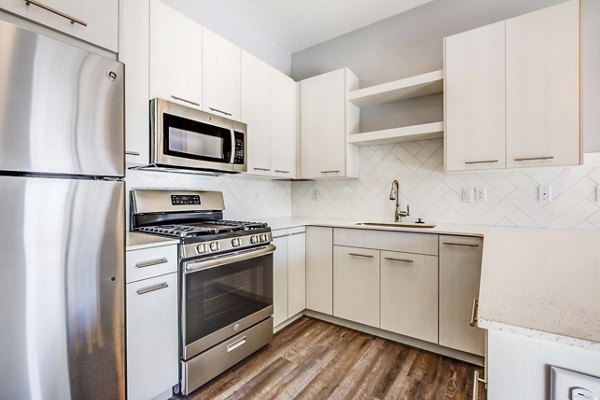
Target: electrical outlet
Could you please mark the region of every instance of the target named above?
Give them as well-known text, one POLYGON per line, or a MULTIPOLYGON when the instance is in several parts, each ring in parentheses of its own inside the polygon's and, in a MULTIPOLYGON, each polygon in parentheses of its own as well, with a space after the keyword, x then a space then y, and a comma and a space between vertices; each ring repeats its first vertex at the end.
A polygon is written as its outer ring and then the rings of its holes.
POLYGON ((474 192, 473 188, 463 188, 462 191, 462 201, 465 203, 472 203, 474 200, 474 192))
POLYGON ((479 187, 475 189, 475 201, 478 202, 487 202, 487 187, 479 187))
POLYGON ((550 202, 552 199, 552 186, 549 186, 541 185, 539 186, 538 187, 538 202, 543 202, 541 203, 550 202))
POLYGON ((318 190, 313 190, 312 195, 312 201, 316 201, 318 200, 319 192, 318 190))
POLYGON ((550 399, 555 400, 599 400, 600 388, 600 378, 582 373, 551 366, 551 394, 550 399))

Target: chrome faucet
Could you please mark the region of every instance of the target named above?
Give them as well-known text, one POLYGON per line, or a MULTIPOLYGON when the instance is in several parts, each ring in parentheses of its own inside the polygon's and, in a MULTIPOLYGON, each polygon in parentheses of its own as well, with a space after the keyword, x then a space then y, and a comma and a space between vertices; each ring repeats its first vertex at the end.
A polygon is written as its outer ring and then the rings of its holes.
POLYGON ((389 197, 390 200, 395 200, 395 205, 394 222, 400 222, 402 218, 410 215, 409 210, 409 206, 407 205, 406 211, 401 210, 400 206, 399 193, 399 184, 397 179, 392 182, 392 188, 389 197))

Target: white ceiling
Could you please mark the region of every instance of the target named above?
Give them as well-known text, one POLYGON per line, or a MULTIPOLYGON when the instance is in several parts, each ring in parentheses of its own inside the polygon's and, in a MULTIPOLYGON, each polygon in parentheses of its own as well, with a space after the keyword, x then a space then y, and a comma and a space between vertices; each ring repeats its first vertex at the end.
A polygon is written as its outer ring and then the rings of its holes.
POLYGON ((293 53, 307 48, 403 12, 429 2, 433 0, 220 0, 219 4, 243 20, 277 44, 287 49, 293 53))

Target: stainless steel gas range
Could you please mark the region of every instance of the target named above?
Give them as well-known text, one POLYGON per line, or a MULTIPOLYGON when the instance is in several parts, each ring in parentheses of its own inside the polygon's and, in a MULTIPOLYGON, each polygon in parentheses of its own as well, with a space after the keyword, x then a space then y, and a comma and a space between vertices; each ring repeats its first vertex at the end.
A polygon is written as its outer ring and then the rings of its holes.
POLYGON ((135 231, 179 238, 179 312, 180 330, 181 392, 186 395, 265 345, 272 339, 273 325, 273 246, 271 231, 266 223, 223 220, 224 201, 222 193, 211 191, 181 191, 135 190, 131 192, 131 228, 135 231))

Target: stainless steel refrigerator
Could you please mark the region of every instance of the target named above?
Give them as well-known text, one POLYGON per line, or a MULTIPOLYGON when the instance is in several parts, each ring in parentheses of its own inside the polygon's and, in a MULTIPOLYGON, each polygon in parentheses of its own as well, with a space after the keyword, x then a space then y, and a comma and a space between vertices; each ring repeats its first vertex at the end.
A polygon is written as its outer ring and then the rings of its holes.
POLYGON ((124 342, 124 203, 123 64, 1 21, 0 23, 0 399, 125 399, 124 342))

